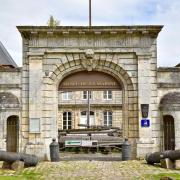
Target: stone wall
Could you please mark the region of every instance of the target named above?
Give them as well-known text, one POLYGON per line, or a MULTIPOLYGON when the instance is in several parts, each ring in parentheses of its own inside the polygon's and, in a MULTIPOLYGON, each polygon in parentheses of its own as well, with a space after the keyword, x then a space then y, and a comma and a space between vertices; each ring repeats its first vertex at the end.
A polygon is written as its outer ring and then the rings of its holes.
POLYGON ((175 148, 178 149, 180 148, 180 135, 179 131, 180 125, 179 127, 180 121, 180 68, 178 67, 174 67, 168 68, 162 67, 158 69, 158 98, 159 108, 159 112, 161 119, 161 123, 160 121, 161 127, 160 133, 161 139, 161 148, 163 151, 164 147, 164 143, 163 124, 163 116, 166 115, 170 115, 174 118, 175 132, 175 148))
MULTIPOLYGON (((6 146, 7 128, 7 121, 8 117, 13 116, 15 116, 14 115, 19 117, 19 121, 20 123, 21 115, 20 111, 21 103, 21 69, 19 68, 10 68, 4 69, 6 68, 1 68, 0 71, 0 140, 1 138, 0 145, 0 149, 2 150, 6 150, 6 146)), ((20 133, 19 131, 19 135, 20 137, 20 133)))
MULTIPOLYGON (((115 127, 120 127, 118 128, 123 129, 122 110, 120 107, 115 107, 111 108, 110 107, 102 108, 104 107, 99 107, 93 108, 92 106, 91 111, 94 112, 94 118, 95 124, 93 125, 99 125, 104 126, 104 121, 103 112, 108 111, 112 112, 112 126, 115 127)), ((81 128, 77 125, 82 123, 80 122, 81 116, 81 112, 85 111, 88 109, 86 108, 80 108, 76 106, 71 106, 73 107, 68 107, 64 108, 64 107, 59 108, 58 115, 58 129, 63 129, 63 120, 62 122, 63 117, 63 113, 66 112, 71 112, 72 114, 72 129, 76 129, 81 128)))
MULTIPOLYGON (((113 114, 113 118, 112 122, 114 127, 118 127, 122 129, 122 91, 118 90, 120 91, 111 91, 112 93, 112 99, 104 99, 103 94, 105 93, 102 91, 91 91, 90 107, 90 111, 94 112, 95 124, 93 125, 104 125, 103 118, 103 112, 108 111, 112 112, 113 114)), ((87 111, 88 107, 87 103, 87 99, 83 99, 83 91, 75 91, 71 92, 71 94, 70 99, 66 100, 63 99, 63 94, 64 92, 59 91, 58 94, 58 102, 59 106, 58 115, 58 129, 62 129, 62 125, 63 117, 62 118, 63 112, 72 112, 72 128, 79 128, 78 124, 80 124, 81 112, 83 111, 87 111)))
POLYGON ((122 91, 113 92, 114 99, 108 101, 102 99, 102 92, 93 92, 93 97, 91 110, 95 112, 95 117, 97 124, 101 125, 103 117, 102 111, 107 110, 111 110, 116 114, 113 118, 113 126, 117 126, 123 128, 123 137, 128 137, 132 145, 132 151, 133 157, 143 157, 148 152, 163 150, 164 146, 163 141, 163 115, 169 115, 173 116, 175 123, 175 134, 176 148, 180 148, 180 135, 179 130, 180 104, 179 100, 180 90, 180 68, 157 68, 157 44, 156 39, 158 34, 162 27, 160 26, 94 27, 90 29, 86 27, 57 27, 53 29, 48 27, 35 27, 23 26, 18 28, 21 33, 23 40, 23 64, 22 71, 20 68, 0 69, 0 106, 1 110, 0 115, 0 139, 0 149, 6 149, 6 121, 9 116, 15 115, 19 117, 20 130, 19 133, 19 151, 37 155, 43 159, 49 159, 49 146, 51 139, 58 136, 58 128, 62 128, 62 113, 65 111, 72 111, 73 127, 78 128, 80 113, 85 110, 86 101, 82 99, 82 94, 79 92, 75 92, 71 101, 64 101, 58 91, 58 87, 61 81, 70 74, 82 71, 95 71, 104 72, 114 77, 123 87, 122 91), (150 128, 145 128, 141 127, 141 104, 149 104, 149 110, 150 128), (40 122, 39 131, 37 126, 40 122), (32 131, 36 129, 36 133, 32 131))
POLYGON ((62 79, 70 74, 81 71, 98 71, 108 73, 119 81, 122 85, 123 89, 122 112, 123 136, 128 137, 133 146, 132 151, 134 158, 137 154, 138 157, 144 156, 148 152, 157 149, 159 141, 159 136, 153 135, 159 127, 159 122, 157 98, 157 59, 156 38, 162 27, 160 26, 131 26, 109 27, 93 27, 90 29, 87 27, 57 27, 53 29, 49 27, 22 26, 18 28, 23 38, 23 58, 22 81, 22 127, 23 140, 21 146, 23 150, 37 154, 43 158, 48 157, 49 153, 49 147, 52 137, 57 137, 58 97, 57 89, 62 79), (149 117, 151 120, 151 126, 147 128, 140 127, 141 115, 141 111, 140 106, 145 103, 150 104, 149 117), (29 123, 33 118, 40 120, 40 132, 34 133, 29 131, 29 123), (89 52, 92 52, 90 59, 89 52))
MULTIPOLYGON (((90 99, 90 103, 93 104, 105 105, 108 104, 118 105, 122 105, 122 91, 118 90, 120 91, 112 91, 112 99, 105 99, 103 96, 103 91, 91 91, 91 94, 92 98, 90 99)), ((69 104, 74 105, 83 104, 87 104, 87 99, 83 99, 83 91, 75 91, 71 92, 71 94, 72 98, 68 100, 64 100, 63 98, 63 94, 64 92, 59 91, 58 94, 58 103, 59 105, 64 104, 68 105, 69 104)))

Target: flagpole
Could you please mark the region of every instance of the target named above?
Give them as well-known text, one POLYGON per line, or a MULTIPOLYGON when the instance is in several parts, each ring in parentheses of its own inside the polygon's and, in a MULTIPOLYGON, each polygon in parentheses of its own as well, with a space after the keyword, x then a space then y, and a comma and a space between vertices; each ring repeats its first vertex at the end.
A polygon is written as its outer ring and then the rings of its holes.
POLYGON ((91 0, 89 0, 89 26, 90 28, 92 24, 91 23, 91 0))

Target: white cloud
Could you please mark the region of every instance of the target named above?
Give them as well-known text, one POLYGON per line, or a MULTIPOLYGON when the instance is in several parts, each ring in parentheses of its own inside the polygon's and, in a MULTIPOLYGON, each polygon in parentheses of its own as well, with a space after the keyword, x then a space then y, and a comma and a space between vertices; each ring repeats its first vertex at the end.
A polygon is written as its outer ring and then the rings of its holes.
POLYGON ((180 13, 180 1, 174 0, 167 0, 165 8, 163 3, 162 5, 160 0, 157 6, 157 13, 155 17, 156 24, 157 23, 164 24, 164 27, 162 31, 159 36, 158 43, 158 55, 159 53, 158 59, 159 65, 168 66, 173 66, 179 63, 180 61, 180 42, 179 44, 180 38, 180 33, 179 35, 180 29, 180 25, 179 21, 180 17, 179 11, 180 13))
MULTIPOLYGON (((92 0, 92 9, 93 17, 92 21, 94 25, 113 25, 158 24, 163 24, 165 26, 159 36, 158 41, 158 65, 163 66, 173 66, 178 63, 180 58, 179 43, 179 39, 180 25, 179 21, 180 17, 180 1, 178 0, 104 0, 92 0)), ((22 49, 21 44, 21 38, 19 33, 16 28, 16 25, 46 25, 49 15, 53 15, 56 19, 60 20, 62 25, 88 25, 88 0, 17 0, 0 0, 0 35, 0 39, 17 63, 21 65, 21 54, 22 49)))

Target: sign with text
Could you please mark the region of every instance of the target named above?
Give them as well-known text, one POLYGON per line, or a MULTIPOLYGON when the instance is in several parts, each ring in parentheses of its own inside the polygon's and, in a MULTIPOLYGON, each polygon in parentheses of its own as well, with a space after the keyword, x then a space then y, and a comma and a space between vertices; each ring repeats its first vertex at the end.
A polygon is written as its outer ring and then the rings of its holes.
POLYGON ((68 140, 66 141, 65 142, 65 146, 68 147, 81 146, 82 141, 80 140, 68 140))
POLYGON ((97 146, 98 142, 97 140, 91 140, 93 141, 89 140, 82 140, 82 147, 88 147, 97 146))
POLYGON ((141 127, 150 127, 150 119, 141 119, 141 127))
POLYGON ((108 74, 101 72, 94 71, 90 72, 86 71, 82 71, 70 75, 64 78, 60 84, 59 87, 59 91, 76 90, 92 90, 90 89, 99 90, 108 90, 106 89, 115 90, 121 90, 122 88, 122 87, 118 81, 112 76, 108 74))

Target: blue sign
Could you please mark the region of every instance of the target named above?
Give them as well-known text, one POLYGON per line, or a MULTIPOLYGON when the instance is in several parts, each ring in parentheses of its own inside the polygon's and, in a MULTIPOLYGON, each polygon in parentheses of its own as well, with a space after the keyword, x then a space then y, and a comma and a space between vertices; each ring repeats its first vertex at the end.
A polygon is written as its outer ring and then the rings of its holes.
POLYGON ((148 119, 142 119, 141 122, 141 127, 150 127, 150 120, 148 119))

